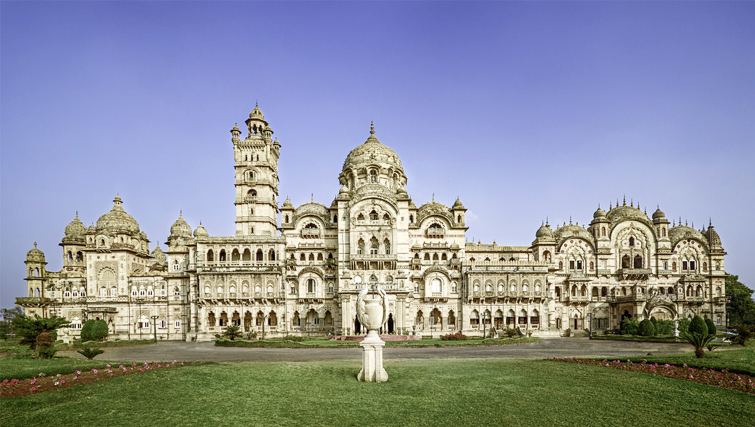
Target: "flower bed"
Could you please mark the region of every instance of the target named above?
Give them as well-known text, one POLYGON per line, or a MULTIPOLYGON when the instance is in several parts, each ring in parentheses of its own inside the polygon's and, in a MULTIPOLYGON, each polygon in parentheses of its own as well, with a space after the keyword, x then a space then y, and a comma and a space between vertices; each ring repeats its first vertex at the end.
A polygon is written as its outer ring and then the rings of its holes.
POLYGON ((4 379, 0 385, 0 398, 23 396, 48 391, 70 388, 71 387, 128 375, 166 369, 177 368, 183 366, 200 364, 200 362, 179 362, 174 360, 173 362, 149 363, 113 366, 109 364, 100 369, 93 368, 83 371, 77 370, 73 373, 48 375, 43 372, 36 376, 22 380, 14 379, 4 379))
POLYGON ((628 371, 648 374, 720 387, 755 394, 755 379, 749 375, 728 372, 728 368, 718 371, 711 369, 689 367, 686 363, 682 366, 666 364, 648 363, 645 359, 640 363, 634 363, 629 359, 625 362, 618 360, 597 360, 568 358, 552 358, 553 361, 599 366, 628 371))

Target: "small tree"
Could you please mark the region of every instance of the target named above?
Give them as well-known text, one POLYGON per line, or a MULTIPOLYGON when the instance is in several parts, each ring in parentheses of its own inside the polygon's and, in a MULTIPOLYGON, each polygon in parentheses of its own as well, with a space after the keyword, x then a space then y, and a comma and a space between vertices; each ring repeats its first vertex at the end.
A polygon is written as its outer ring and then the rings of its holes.
POLYGON ((93 339, 99 341, 105 340, 107 337, 109 332, 107 322, 104 320, 98 320, 94 322, 93 333, 93 339))
POLYGON ((639 335, 644 336, 654 336, 655 334, 655 327, 654 323, 650 320, 649 319, 645 319, 640 322, 639 327, 639 335))
POLYGON ((225 329, 223 333, 223 337, 225 337, 231 340, 235 340, 237 338, 241 338, 243 335, 241 331, 239 326, 234 325, 230 325, 225 329))
POLYGON ((705 358, 705 347, 715 338, 715 334, 709 334, 707 326, 702 318, 698 316, 695 316, 690 323, 688 331, 680 334, 680 337, 695 347, 695 354, 697 358, 705 358))
POLYGON ((95 340, 94 335, 94 329, 95 321, 92 319, 85 321, 80 332, 80 337, 82 341, 91 341, 95 340))
POLYGON ((14 325, 17 333, 21 338, 20 344, 29 344, 31 349, 35 350, 40 343, 46 345, 55 341, 57 337, 56 329, 69 326, 68 320, 64 318, 56 316, 48 318, 42 318, 35 314, 34 317, 23 315, 17 316, 14 320, 14 325), (43 334, 45 334, 40 340, 39 337, 43 334))
POLYGON ((716 325, 715 324, 712 319, 708 318, 704 320, 708 329, 708 333, 711 334, 716 335, 717 331, 716 325))

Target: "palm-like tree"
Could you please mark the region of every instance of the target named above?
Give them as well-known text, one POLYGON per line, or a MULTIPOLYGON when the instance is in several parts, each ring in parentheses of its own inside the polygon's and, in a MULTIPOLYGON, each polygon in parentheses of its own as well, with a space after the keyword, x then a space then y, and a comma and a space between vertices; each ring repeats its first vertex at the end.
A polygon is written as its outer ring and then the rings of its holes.
POLYGON ((231 325, 227 327, 223 333, 223 336, 231 340, 235 340, 236 338, 240 338, 242 337, 242 333, 239 326, 233 325, 231 325))
POLYGON ((69 326, 70 324, 68 320, 62 317, 56 316, 43 318, 35 314, 34 317, 23 315, 16 316, 14 320, 14 325, 16 329, 16 333, 21 337, 21 344, 29 344, 31 349, 36 349, 39 344, 48 344, 54 342, 56 337, 55 331, 60 328, 69 326))

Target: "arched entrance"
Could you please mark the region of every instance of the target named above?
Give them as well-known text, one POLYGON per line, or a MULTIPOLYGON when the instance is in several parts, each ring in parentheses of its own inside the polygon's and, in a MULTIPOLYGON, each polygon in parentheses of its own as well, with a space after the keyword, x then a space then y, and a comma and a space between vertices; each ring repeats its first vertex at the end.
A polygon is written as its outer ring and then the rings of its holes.
POLYGON ((392 313, 390 313, 387 322, 388 334, 393 334, 394 332, 394 322, 392 313))
POLYGON ((356 335, 360 335, 361 333, 361 324, 358 319, 357 317, 355 320, 354 326, 355 324, 354 330, 356 335))

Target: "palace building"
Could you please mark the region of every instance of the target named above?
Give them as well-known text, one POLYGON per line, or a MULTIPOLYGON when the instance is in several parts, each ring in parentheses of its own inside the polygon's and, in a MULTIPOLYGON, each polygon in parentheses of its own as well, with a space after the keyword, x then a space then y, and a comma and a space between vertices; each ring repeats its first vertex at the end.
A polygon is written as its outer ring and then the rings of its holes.
POLYGON ((287 199, 278 205, 278 164, 282 149, 258 106, 246 121, 246 137, 236 125, 231 130, 235 176, 236 233, 232 236, 213 236, 200 224, 193 230, 180 214, 171 228, 165 251, 157 244, 150 253, 150 241, 116 196, 112 209, 87 228, 77 216, 66 227, 62 243, 63 268, 59 271, 46 271, 45 255, 35 247, 26 256, 28 295, 16 300, 30 314, 64 316, 73 326, 61 332, 67 339, 76 338, 85 319, 106 319, 112 337, 121 339, 158 336, 170 340, 212 340, 229 325, 239 325, 243 331, 272 336, 310 334, 356 335, 366 333, 356 318, 355 300, 362 287, 379 284, 389 296, 389 317, 382 333, 395 334, 441 335, 458 331, 473 335, 509 327, 540 336, 574 334, 618 328, 623 317, 670 319, 700 315, 723 327, 725 320, 724 249, 712 224, 701 230, 670 221, 659 208, 650 217, 631 202, 596 210, 588 226, 569 223, 553 228, 547 223, 535 231, 531 245, 511 246, 467 242, 466 209, 459 198, 450 206, 433 201, 417 206, 406 191, 407 177, 397 153, 379 141, 373 127, 367 140, 347 155, 339 175, 340 192, 329 204, 310 202, 296 207, 287 199))

